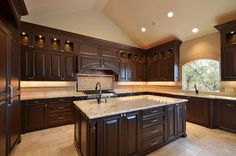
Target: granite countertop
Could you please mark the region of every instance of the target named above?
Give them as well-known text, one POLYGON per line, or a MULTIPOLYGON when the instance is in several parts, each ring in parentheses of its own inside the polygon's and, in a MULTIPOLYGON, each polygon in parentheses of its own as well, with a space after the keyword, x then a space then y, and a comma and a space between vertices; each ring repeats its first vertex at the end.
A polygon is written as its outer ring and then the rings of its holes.
POLYGON ((75 106, 81 110, 89 119, 93 119, 112 115, 125 113, 129 112, 134 111, 151 108, 161 106, 169 105, 178 103, 187 102, 187 100, 183 99, 170 98, 158 96, 148 95, 141 95, 137 96, 119 97, 108 99, 106 103, 104 102, 106 101, 102 100, 101 104, 97 104, 97 100, 90 100, 74 101, 75 106))

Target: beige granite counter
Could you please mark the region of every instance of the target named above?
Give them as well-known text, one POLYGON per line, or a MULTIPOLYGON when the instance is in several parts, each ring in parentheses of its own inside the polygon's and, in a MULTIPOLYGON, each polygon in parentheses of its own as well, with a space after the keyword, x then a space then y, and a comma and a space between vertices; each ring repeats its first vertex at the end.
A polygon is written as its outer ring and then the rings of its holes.
POLYGON ((146 95, 141 95, 137 96, 133 96, 123 97, 112 98, 108 99, 106 103, 105 103, 104 99, 103 99, 101 104, 98 104, 96 100, 91 100, 73 101, 77 108, 79 108, 89 119, 93 119, 107 116, 135 111, 145 109, 161 106, 179 103, 186 102, 188 101, 184 99, 182 99, 170 98, 158 96, 146 95))
POLYGON ((55 98, 72 97, 86 96, 87 95, 82 92, 68 91, 40 91, 36 92, 22 92, 21 95, 21 100, 27 100, 42 99, 55 98))

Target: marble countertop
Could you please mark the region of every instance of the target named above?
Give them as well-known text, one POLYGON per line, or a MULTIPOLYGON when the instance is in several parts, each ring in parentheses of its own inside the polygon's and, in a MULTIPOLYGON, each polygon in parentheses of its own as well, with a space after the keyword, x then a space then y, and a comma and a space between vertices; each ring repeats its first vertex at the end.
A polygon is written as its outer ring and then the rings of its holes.
POLYGON ((152 108, 160 106, 169 105, 178 103, 187 102, 187 100, 183 99, 169 98, 160 96, 146 95, 141 95, 137 96, 119 97, 113 98, 109 98, 105 104, 104 98, 101 103, 102 104, 97 104, 97 100, 91 100, 73 101, 77 108, 79 108, 89 119, 93 119, 112 115, 125 113, 144 109, 152 108))

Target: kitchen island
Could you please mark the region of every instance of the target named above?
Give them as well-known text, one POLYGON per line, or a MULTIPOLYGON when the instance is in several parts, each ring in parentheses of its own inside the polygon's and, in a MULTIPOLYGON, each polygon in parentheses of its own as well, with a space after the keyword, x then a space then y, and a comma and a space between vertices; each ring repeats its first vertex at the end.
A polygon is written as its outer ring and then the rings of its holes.
POLYGON ((75 140, 75 145, 79 153, 83 156, 117 156, 122 155, 126 156, 131 155, 144 155, 160 147, 181 137, 186 137, 186 104, 188 100, 149 95, 142 95, 136 96, 111 98, 106 101, 102 100, 101 104, 97 104, 97 100, 92 100, 74 101, 75 110, 75 130, 74 134, 75 140))

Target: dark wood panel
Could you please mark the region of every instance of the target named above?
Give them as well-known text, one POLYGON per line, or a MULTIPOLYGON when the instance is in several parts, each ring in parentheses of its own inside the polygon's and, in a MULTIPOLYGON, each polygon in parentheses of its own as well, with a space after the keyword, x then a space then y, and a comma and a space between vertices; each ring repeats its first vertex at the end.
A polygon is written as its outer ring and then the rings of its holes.
POLYGON ((141 151, 141 139, 142 135, 141 130, 142 126, 141 125, 141 116, 140 112, 133 112, 135 113, 130 113, 125 115, 124 126, 124 140, 126 140, 124 146, 124 155, 131 155, 135 156, 136 155, 140 155, 141 151))
POLYGON ((101 66, 101 61, 98 57, 84 56, 79 56, 79 67, 78 67, 80 72, 82 72, 90 70, 96 68, 100 68, 101 66))
POLYGON ((63 65, 64 69, 64 76, 65 80, 75 80, 76 78, 76 73, 75 75, 76 69, 76 60, 75 55, 70 55, 66 54, 68 55, 64 55, 64 61, 63 59, 64 63, 63 61, 64 67, 63 65))
POLYGON ((46 71, 47 72, 46 66, 47 68, 46 52, 41 50, 34 50, 34 55, 33 53, 34 57, 33 55, 34 58, 33 63, 33 75, 34 79, 39 80, 45 80, 47 77, 46 71))
POLYGON ((167 137, 168 141, 172 141, 173 140, 176 138, 176 127, 177 129, 176 120, 176 107, 175 105, 171 105, 167 107, 167 121, 168 119, 167 124, 168 129, 167 132, 167 137))
POLYGON ((103 121, 103 132, 102 136, 103 140, 102 142, 103 156, 121 156, 122 154, 122 135, 123 137, 122 131, 123 133, 122 126, 122 118, 119 116, 114 116, 112 117, 104 118, 103 121))
POLYGON ((59 53, 52 52, 48 53, 48 69, 49 79, 52 80, 62 80, 63 76, 62 75, 62 55, 59 53))
POLYGON ((4 101, 0 101, 0 153, 5 156, 7 152, 6 150, 7 148, 6 142, 7 138, 7 122, 6 124, 7 118, 6 120, 7 114, 6 115, 7 109, 7 104, 6 100, 4 101))

